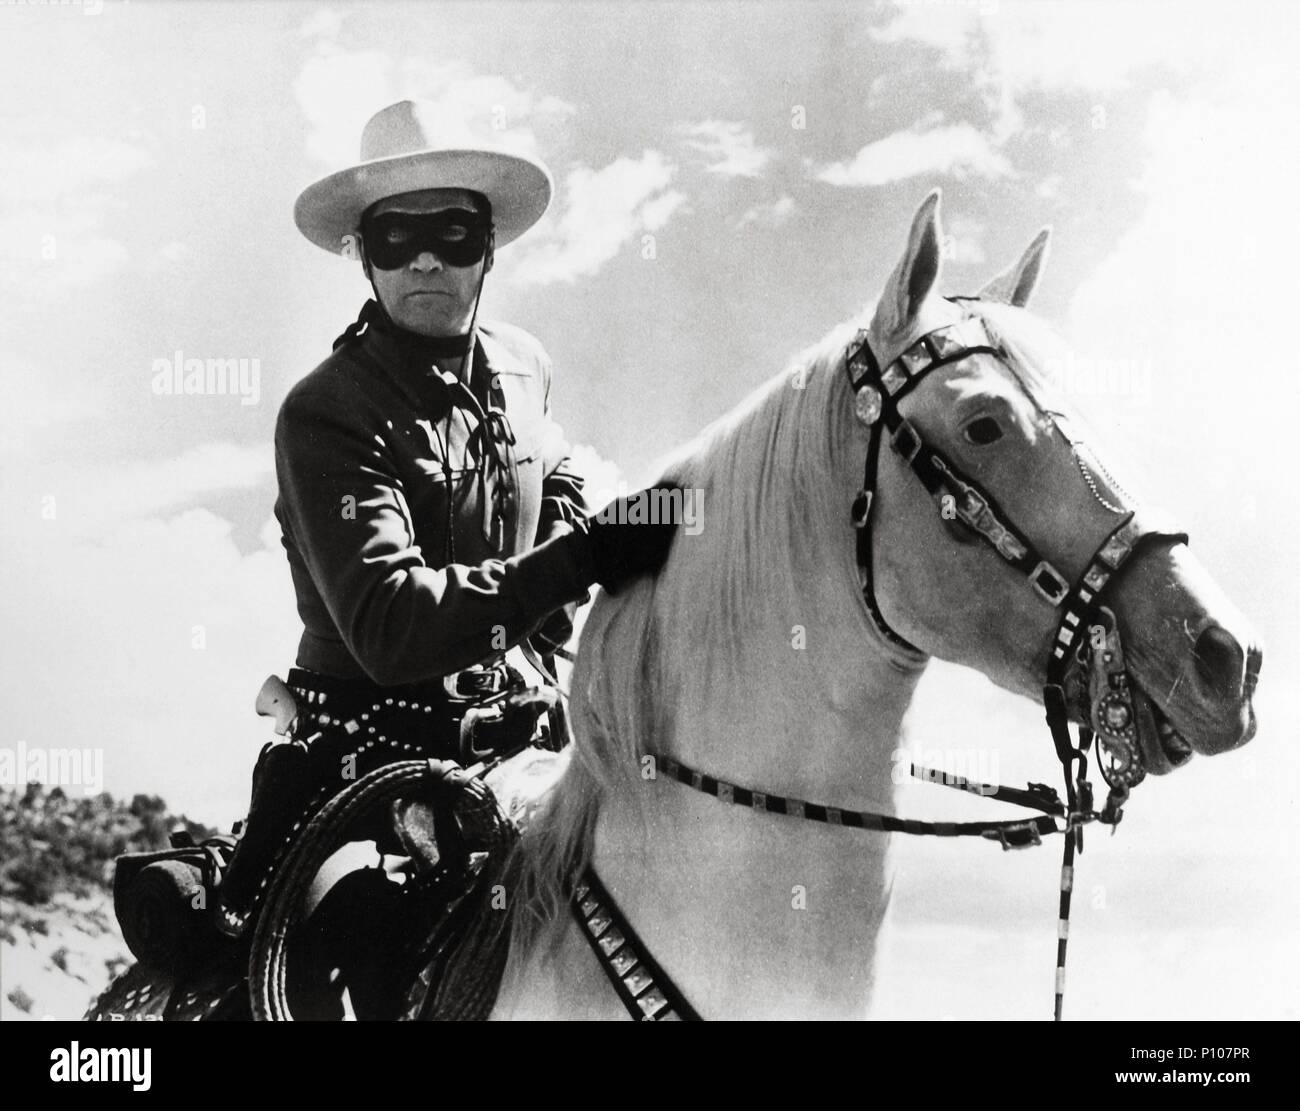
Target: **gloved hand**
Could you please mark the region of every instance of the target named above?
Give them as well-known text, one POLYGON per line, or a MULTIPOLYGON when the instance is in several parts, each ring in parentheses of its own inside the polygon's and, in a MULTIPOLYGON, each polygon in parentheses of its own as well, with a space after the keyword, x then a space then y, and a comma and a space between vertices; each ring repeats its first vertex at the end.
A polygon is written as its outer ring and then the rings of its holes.
POLYGON ((680 489, 672 485, 661 485, 618 499, 586 522, 592 560, 595 570, 595 582, 614 595, 629 581, 639 576, 658 572, 666 561, 678 527, 677 519, 664 520, 669 507, 681 510, 681 495, 670 499, 667 495, 680 489))
POLYGON ((577 608, 583 601, 568 604, 550 614, 540 624, 527 638, 528 645, 540 655, 546 657, 553 655, 557 649, 562 647, 571 639, 573 632, 573 621, 577 608))

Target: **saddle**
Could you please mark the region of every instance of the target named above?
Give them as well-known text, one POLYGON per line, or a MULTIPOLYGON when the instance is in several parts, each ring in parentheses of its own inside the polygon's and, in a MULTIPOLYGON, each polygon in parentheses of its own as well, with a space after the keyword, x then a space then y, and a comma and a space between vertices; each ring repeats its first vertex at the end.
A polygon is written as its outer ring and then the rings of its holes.
POLYGON ((519 834, 481 777, 532 744, 557 749, 568 736, 555 692, 510 681, 497 685, 479 675, 454 724, 459 760, 412 752, 370 752, 357 766, 355 779, 323 784, 319 772, 339 757, 333 746, 313 760, 303 726, 320 724, 288 685, 272 675, 258 695, 257 712, 274 718, 277 733, 290 739, 265 746, 256 765, 248 819, 233 832, 196 843, 185 833, 173 835, 170 849, 118 858, 114 881, 114 906, 124 938, 138 963, 115 980, 85 1015, 88 1020, 237 1020, 253 1018, 484 1019, 492 1008, 508 950, 510 901, 502 886, 506 859, 519 834), (308 918, 303 912, 305 895, 320 867, 342 844, 374 839, 391 867, 353 870, 327 893, 308 918))

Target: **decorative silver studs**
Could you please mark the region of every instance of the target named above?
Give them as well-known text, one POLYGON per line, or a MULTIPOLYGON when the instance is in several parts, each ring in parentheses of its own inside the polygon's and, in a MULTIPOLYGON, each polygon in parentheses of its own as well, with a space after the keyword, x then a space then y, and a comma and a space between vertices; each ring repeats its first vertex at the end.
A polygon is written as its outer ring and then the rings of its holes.
POLYGON ((951 325, 940 329, 930 334, 929 339, 937 355, 941 359, 949 357, 962 349, 964 345, 960 325, 951 325))
POLYGON ((651 985, 652 980, 648 972, 642 966, 638 966, 621 979, 634 996, 638 995, 651 985))
POLYGON ((874 425, 880 417, 882 408, 882 401, 880 393, 874 386, 866 385, 857 391, 855 402, 855 413, 859 421, 868 426, 874 425))
POLYGON ((1095 565, 1089 569, 1084 579, 1085 584, 1093 590, 1098 591, 1105 585, 1109 578, 1109 573, 1102 568, 1095 565))
POLYGON ((906 375, 897 362, 889 366, 882 376, 882 382, 888 393, 892 396, 900 390, 907 380, 906 375))
POLYGON ((931 358, 923 340, 921 340, 903 352, 899 359, 909 376, 913 376, 928 368, 931 358))

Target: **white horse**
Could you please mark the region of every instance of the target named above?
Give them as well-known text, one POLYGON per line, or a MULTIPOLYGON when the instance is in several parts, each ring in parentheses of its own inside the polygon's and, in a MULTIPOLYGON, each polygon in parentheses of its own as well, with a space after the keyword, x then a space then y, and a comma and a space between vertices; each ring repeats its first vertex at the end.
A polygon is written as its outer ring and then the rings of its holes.
MULTIPOLYGON (((851 516, 873 427, 860 418, 844 361, 860 327, 883 368, 920 337, 963 317, 976 316, 1009 354, 1006 360, 979 353, 936 369, 899 404, 904 417, 985 489, 1071 584, 1083 572, 1127 497, 1092 453, 1085 457, 1058 431, 1064 404, 1042 405, 1051 334, 1023 309, 1039 276, 1046 232, 975 300, 949 301, 938 295, 940 229, 935 191, 914 218, 906 249, 872 313, 837 330, 676 456, 665 477, 703 494, 704 529, 679 536, 664 572, 595 603, 584 630, 572 680, 573 743, 566 770, 541 800, 514 860, 512 953, 493 1017, 622 1019, 627 1013, 567 905, 575 875, 590 864, 645 947, 702 1018, 862 1018, 872 999, 874 952, 891 890, 891 833, 844 828, 722 802, 656 771, 666 757, 733 784, 846 809, 893 814, 900 724, 931 655, 976 669, 1006 689, 1040 701, 1060 616, 961 521, 939 511, 896 451, 880 450, 871 515, 871 577, 879 620, 864 601, 851 516), (881 620, 907 643, 887 637, 881 620)), ((1139 704, 1159 726, 1160 744, 1143 740, 1142 763, 1159 775, 1195 753, 1220 753, 1248 741, 1256 729, 1251 700, 1261 656, 1254 632, 1182 543, 1168 536, 1144 546, 1116 580, 1108 602, 1116 614, 1139 704)))

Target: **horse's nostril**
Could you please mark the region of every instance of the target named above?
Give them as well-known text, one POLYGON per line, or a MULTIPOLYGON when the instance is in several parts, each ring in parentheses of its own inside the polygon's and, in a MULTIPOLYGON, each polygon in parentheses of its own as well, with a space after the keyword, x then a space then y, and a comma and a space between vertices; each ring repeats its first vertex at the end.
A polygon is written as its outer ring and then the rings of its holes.
POLYGON ((1210 625, 1199 635, 1194 651, 1197 672, 1204 683, 1215 693, 1222 697, 1235 697, 1240 693, 1243 680, 1244 653, 1235 638, 1220 626, 1210 625))

